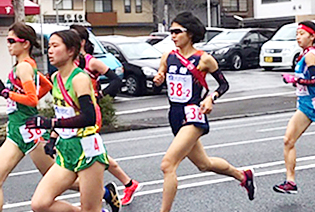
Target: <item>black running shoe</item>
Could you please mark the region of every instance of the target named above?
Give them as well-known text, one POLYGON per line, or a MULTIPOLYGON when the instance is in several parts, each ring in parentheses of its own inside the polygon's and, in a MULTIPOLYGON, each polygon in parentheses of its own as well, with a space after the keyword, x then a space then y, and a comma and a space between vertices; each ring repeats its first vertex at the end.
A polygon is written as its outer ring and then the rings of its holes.
POLYGON ((241 184, 241 186, 243 186, 247 191, 249 200, 253 200, 254 198, 255 191, 256 187, 254 179, 254 170, 252 169, 247 170, 243 171, 245 178, 241 184))
POLYGON ((116 184, 114 182, 107 184, 105 187, 106 190, 107 188, 110 194, 108 198, 103 197, 107 203, 108 204, 109 204, 112 210, 112 212, 119 212, 121 208, 121 202, 119 197, 119 193, 118 193, 116 184))

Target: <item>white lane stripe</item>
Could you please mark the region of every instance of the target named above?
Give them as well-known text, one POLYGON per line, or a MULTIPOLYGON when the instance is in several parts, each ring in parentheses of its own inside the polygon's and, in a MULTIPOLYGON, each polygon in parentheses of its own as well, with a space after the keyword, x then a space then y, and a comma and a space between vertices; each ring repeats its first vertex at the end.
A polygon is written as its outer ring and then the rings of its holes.
MULTIPOLYGON (((295 91, 289 91, 291 92, 286 92, 270 94, 264 94, 248 96, 232 98, 224 99, 219 99, 215 102, 218 103, 231 102, 236 101, 252 99, 258 98, 271 97, 279 96, 290 95, 295 94, 295 91)), ((115 115, 122 115, 138 113, 150 111, 154 111, 158 110, 167 109, 169 108, 169 105, 162 105, 164 106, 150 107, 137 109, 124 111, 116 111, 115 115)))
MULTIPOLYGON (((255 126, 262 124, 266 124, 279 122, 288 121, 288 119, 279 119, 277 120, 265 121, 252 123, 233 125, 221 127, 210 127, 212 132, 213 131, 229 129, 244 127, 255 126)), ((151 139, 152 138, 158 138, 172 136, 174 135, 171 133, 165 133, 163 134, 148 136, 146 136, 131 138, 118 139, 116 140, 104 141, 104 144, 111 144, 118 143, 135 141, 151 139)), ((104 140, 106 140, 105 138, 104 140)))
MULTIPOLYGON (((283 139, 283 136, 277 136, 273 137, 270 137, 266 138, 258 139, 243 141, 233 142, 229 143, 221 144, 214 145, 204 146, 204 149, 209 149, 226 147, 240 145, 248 144, 252 143, 256 143, 260 142, 277 140, 279 139, 283 139)), ((142 158, 146 158, 160 156, 165 155, 166 152, 156 152, 158 153, 153 153, 140 155, 124 157, 120 158, 115 158, 116 161, 120 161, 133 160, 142 158)), ((15 176, 23 175, 27 174, 34 173, 38 172, 38 170, 32 170, 30 171, 23 172, 11 173, 9 175, 10 177, 15 176)), ((315 132, 307 132, 302 135, 303 136, 315 135, 315 132)))
MULTIPOLYGON (((231 177, 224 177, 222 178, 213 180, 209 180, 193 183, 184 184, 178 186, 178 189, 182 189, 189 188, 206 185, 214 184, 229 181, 236 180, 231 177)), ((254 169, 270 167, 278 165, 284 164, 284 161, 276 161, 272 162, 241 167, 237 169, 242 170, 250 168, 254 168, 254 169)), ((180 181, 213 175, 217 175, 211 171, 207 173, 195 174, 191 175, 183 176, 178 177, 178 181, 180 181)), ((280 169, 272 170, 260 172, 255 172, 255 177, 269 175, 281 173, 286 172, 285 167, 280 169)), ((5 209, 20 207, 30 205, 31 201, 27 201, 23 202, 10 204, 7 204, 2 207, 5 209)), ((161 189, 156 189, 145 191, 140 191, 135 194, 135 196, 141 196, 150 194, 159 193, 163 191, 162 187, 161 189)), ((74 194, 64 195, 58 197, 57 199, 62 200, 74 198, 78 198, 80 194, 75 192, 74 194)), ((297 166, 295 170, 303 170, 308 169, 315 168, 315 163, 306 165, 297 166)), ((152 181, 141 183, 143 186, 163 184, 164 180, 155 180, 157 181, 152 181)), ((305 156, 307 157, 297 158, 297 162, 299 162, 315 160, 315 156, 305 156)), ((125 187, 119 185, 118 190, 121 190, 125 187)), ((79 203, 75 203, 76 205, 79 203)))
MULTIPOLYGON (((282 130, 287 128, 287 126, 282 126, 284 127, 280 127, 268 128, 264 129, 256 130, 256 132, 268 132, 273 131, 282 130)), ((311 126, 314 126, 315 124, 315 123, 311 123, 311 126)))

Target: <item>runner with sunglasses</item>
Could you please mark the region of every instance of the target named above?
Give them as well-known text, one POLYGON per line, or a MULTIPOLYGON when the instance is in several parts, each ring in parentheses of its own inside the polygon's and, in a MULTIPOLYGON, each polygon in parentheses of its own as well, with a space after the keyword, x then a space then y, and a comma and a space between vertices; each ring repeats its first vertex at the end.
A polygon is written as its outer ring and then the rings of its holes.
POLYGON ((303 21, 298 24, 296 38, 299 46, 303 49, 298 59, 295 69, 295 75, 285 74, 283 76, 283 82, 296 84, 297 106, 297 110, 291 118, 288 123, 284 138, 284 155, 286 171, 286 180, 282 183, 274 186, 273 190, 278 193, 297 194, 298 190, 295 180, 296 151, 295 144, 300 137, 315 119, 315 106, 314 102, 315 94, 315 49, 314 45, 315 41, 315 24, 311 21, 303 21))
POLYGON ((157 86, 161 85, 165 79, 168 89, 168 96, 170 104, 169 116, 169 120, 173 133, 175 137, 162 160, 161 169, 164 174, 163 197, 160 212, 170 211, 177 191, 177 178, 176 171, 181 161, 186 157, 194 163, 200 171, 212 171, 216 173, 233 177, 242 183, 240 184, 247 189, 249 200, 254 200, 254 195, 255 187, 253 170, 248 170, 244 171, 238 170, 223 159, 215 157, 208 157, 200 140, 201 136, 209 132, 209 127, 206 115, 212 111, 214 101, 228 90, 229 86, 223 74, 218 68, 217 63, 213 57, 204 52, 196 50, 193 45, 204 38, 205 28, 198 18, 189 12, 184 12, 177 15, 172 22, 170 30, 172 34, 172 39, 178 49, 169 53, 165 53, 162 57, 160 67, 157 74, 154 79, 157 86), (207 73, 211 74, 220 86, 211 94, 205 97, 202 93, 203 88, 208 89, 205 77, 207 73))
MULTIPOLYGON (((99 100, 103 96, 108 94, 112 95, 116 94, 118 90, 121 86, 121 79, 116 75, 114 71, 109 69, 104 63, 97 59, 92 56, 94 49, 93 44, 89 40, 89 34, 86 28, 80 25, 71 25, 69 29, 75 30, 81 38, 81 48, 80 53, 84 56, 85 60, 85 66, 84 70, 88 73, 91 78, 93 86, 95 93, 95 97, 99 100), (103 74, 109 78, 110 82, 108 86, 103 90, 100 90, 99 87, 98 77, 103 74)), ((134 194, 141 189, 141 185, 135 180, 130 178, 113 158, 108 155, 109 165, 108 171, 118 179, 125 186, 123 199, 122 197, 121 202, 122 205, 127 205, 131 203, 134 197, 134 194)), ((108 204, 112 207, 113 211, 116 206, 112 201, 112 197, 105 192, 104 198, 108 204)), ((102 124, 100 119, 100 122, 96 124, 98 124, 100 129, 102 124)), ((104 186, 107 187, 112 185, 116 187, 114 183, 109 184, 111 185, 104 186)))
POLYGON ((9 28, 7 40, 7 44, 10 55, 16 57, 16 63, 9 75, 5 85, 0 79, 0 95, 7 100, 7 112, 8 116, 7 137, 0 149, 0 159, 1 163, 0 170, 0 211, 2 211, 3 203, 3 193, 2 186, 9 174, 13 169, 23 158, 27 154, 29 154, 33 162, 43 176, 55 161, 45 154, 43 143, 38 141, 42 139, 41 137, 46 131, 38 129, 30 130, 26 128, 25 123, 26 119, 38 113, 36 106, 39 99, 43 97, 52 87, 51 83, 37 70, 36 62, 30 57, 33 47, 40 47, 36 40, 36 34, 33 28, 23 23, 17 22, 9 28))

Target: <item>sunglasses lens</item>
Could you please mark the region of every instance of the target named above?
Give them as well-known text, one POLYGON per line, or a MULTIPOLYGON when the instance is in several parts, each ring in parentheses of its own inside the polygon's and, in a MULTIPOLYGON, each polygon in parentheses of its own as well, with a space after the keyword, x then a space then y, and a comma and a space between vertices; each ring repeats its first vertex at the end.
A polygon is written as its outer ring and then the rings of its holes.
POLYGON ((15 39, 11 38, 8 38, 7 41, 8 43, 12 44, 16 42, 15 39))
POLYGON ((171 29, 170 31, 172 35, 174 33, 177 34, 184 32, 180 29, 171 29))

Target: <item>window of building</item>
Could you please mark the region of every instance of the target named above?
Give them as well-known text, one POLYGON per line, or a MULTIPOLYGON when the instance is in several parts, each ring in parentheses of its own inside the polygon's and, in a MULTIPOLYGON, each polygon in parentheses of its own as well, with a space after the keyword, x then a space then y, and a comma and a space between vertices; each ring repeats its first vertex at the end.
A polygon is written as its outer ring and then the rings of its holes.
POLYGON ((142 0, 136 0, 136 13, 142 13, 142 0))
MULTIPOLYGON (((65 0, 61 1, 58 5, 58 9, 63 10, 72 10, 73 8, 73 0, 65 0)), ((59 1, 57 0, 53 0, 53 8, 56 9, 56 7, 55 3, 59 1)))
POLYGON ((225 10, 225 11, 230 12, 246 12, 248 10, 247 1, 249 0, 223 0, 222 3, 222 5, 225 10))
POLYGON ((292 0, 262 0, 262 4, 268 3, 272 3, 285 2, 289 2, 292 0))
POLYGON ((125 13, 131 13, 131 1, 129 0, 124 0, 125 13))
POLYGON ((94 11, 97 12, 112 12, 112 0, 95 0, 94 7, 94 11))

